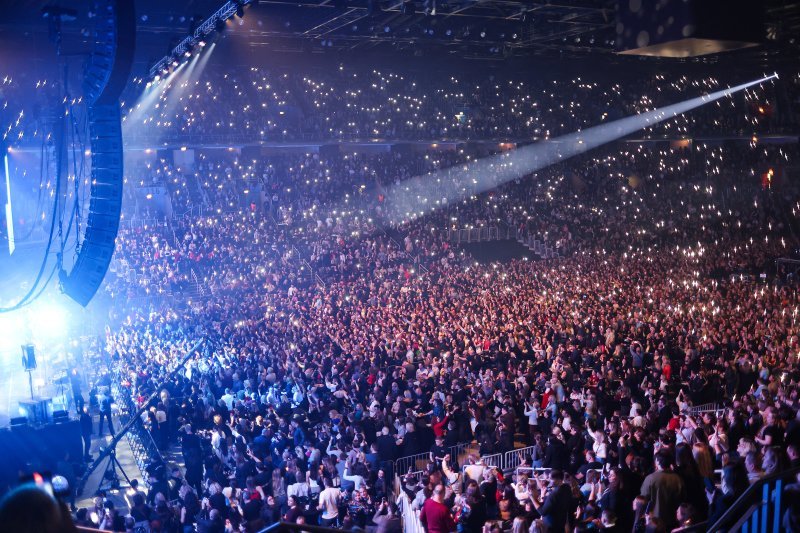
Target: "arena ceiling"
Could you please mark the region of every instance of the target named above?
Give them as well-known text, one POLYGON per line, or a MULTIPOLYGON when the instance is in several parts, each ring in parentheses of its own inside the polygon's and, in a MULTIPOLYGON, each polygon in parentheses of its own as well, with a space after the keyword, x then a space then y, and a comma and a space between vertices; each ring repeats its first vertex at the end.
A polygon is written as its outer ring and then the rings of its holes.
MULTIPOLYGON (((254 0, 242 21, 229 33, 246 41, 249 46, 277 52, 399 53, 418 56, 433 53, 463 58, 498 59, 532 56, 571 57, 611 56, 614 51, 617 0, 254 0)), ((166 49, 190 30, 194 21, 203 19, 222 4, 223 0, 136 0, 140 41, 166 49)), ((766 0, 765 46, 744 52, 748 59, 766 62, 779 58, 794 60, 800 55, 800 0, 766 0)), ((0 23, 0 36, 48 31, 48 24, 40 13, 45 6, 58 5, 75 9, 76 17, 63 23, 65 35, 85 39, 91 26, 92 11, 83 0, 18 0, 6 9, 0 23)), ((716 61, 713 55, 701 61, 716 61)))

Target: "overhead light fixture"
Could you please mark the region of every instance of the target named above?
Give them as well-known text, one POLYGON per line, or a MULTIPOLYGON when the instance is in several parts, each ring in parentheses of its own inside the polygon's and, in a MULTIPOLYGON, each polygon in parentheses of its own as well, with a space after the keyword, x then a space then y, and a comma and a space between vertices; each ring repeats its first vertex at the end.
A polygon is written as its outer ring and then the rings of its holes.
MULTIPOLYGON (((173 57, 181 58, 185 56, 187 58, 191 57, 193 51, 196 46, 201 48, 207 45, 209 37, 212 33, 222 34, 226 28, 226 21, 237 15, 240 19, 244 16, 244 8, 257 0, 228 0, 211 15, 199 24, 164 57, 157 61, 149 70, 150 77, 154 77, 164 69, 168 69, 172 62, 173 57)), ((244 22, 240 20, 240 25, 244 22)))
POLYGON ((437 13, 437 0, 425 0, 423 6, 424 4, 424 11, 426 15, 435 16, 437 13))

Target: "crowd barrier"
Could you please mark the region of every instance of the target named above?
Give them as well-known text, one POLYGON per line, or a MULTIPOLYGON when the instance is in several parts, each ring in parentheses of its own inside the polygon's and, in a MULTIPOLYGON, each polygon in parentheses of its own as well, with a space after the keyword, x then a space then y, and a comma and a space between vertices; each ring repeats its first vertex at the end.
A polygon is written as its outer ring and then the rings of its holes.
MULTIPOLYGON (((483 456, 480 458, 485 466, 494 466, 503 471, 513 471, 518 465, 522 463, 525 456, 531 453, 534 447, 531 446, 508 451, 504 453, 500 453, 483 456)), ((394 473, 397 475, 414 474, 422 473, 430 460, 430 453, 426 452, 409 456, 402 457, 394 461, 394 473)), ((477 445, 472 443, 462 443, 451 447, 448 451, 452 459, 457 460, 462 463, 464 457, 470 453, 474 453, 477 445)))
MULTIPOLYGON (((398 475, 404 475, 409 473, 416 474, 424 471, 425 467, 430 460, 430 452, 423 453, 402 457, 394 461, 394 473, 398 475)), ((473 452, 476 446, 471 443, 460 443, 449 448, 448 452, 452 460, 459 460, 463 456, 473 452)))
MULTIPOLYGON (((534 447, 531 446, 512 450, 502 453, 480 456, 481 463, 488 467, 495 467, 506 474, 511 473, 517 474, 521 472, 549 472, 551 468, 520 467, 527 455, 531 454, 534 447)), ((394 463, 395 489, 395 495, 399 497, 402 493, 400 477, 407 474, 417 475, 423 472, 430 461, 430 453, 422 453, 397 459, 394 463)), ((449 452, 452 458, 460 458, 472 452, 475 445, 471 443, 462 443, 450 448, 449 452)), ((717 404, 705 404, 697 407, 701 409, 697 413, 717 411, 709 406, 717 404)), ((718 486, 721 475, 721 470, 715 470, 714 475, 714 482, 718 486)), ((462 478, 467 465, 460 459, 462 478)))
POLYGON ((721 405, 717 403, 707 403, 694 406, 690 406, 688 409, 688 412, 693 415, 705 413, 715 413, 721 410, 721 405))

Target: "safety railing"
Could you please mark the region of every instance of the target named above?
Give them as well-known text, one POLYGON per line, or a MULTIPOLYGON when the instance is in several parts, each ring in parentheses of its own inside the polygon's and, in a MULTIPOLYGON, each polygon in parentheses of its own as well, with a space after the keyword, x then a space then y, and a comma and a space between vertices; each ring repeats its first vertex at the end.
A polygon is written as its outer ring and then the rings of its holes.
POLYGON ((278 522, 259 530, 258 533, 288 533, 292 532, 297 533, 337 533, 341 531, 340 529, 307 524, 303 524, 282 522, 278 522))
POLYGON ((394 463, 394 472, 399 475, 403 475, 409 473, 417 473, 423 471, 430 460, 430 453, 428 452, 407 456, 397 459, 394 463))
POLYGON ((410 259, 416 268, 427 274, 429 272, 428 268, 424 265, 422 263, 419 256, 415 256, 407 252, 400 242, 399 242, 386 231, 386 229, 382 229, 385 235, 397 248, 404 256, 410 259))
POLYGON ((525 456, 533 452, 534 446, 527 447, 513 450, 504 453, 503 459, 501 467, 503 471, 510 471, 515 469, 524 462, 525 456))
MULTIPOLYGON (((398 475, 404 475, 409 473, 416 474, 423 471, 430 461, 430 452, 423 453, 402 457, 394 461, 394 472, 398 475)), ((475 445, 471 443, 460 443, 450 447, 447 452, 450 456, 452 460, 458 461, 469 453, 473 453, 475 445)))
POLYGON ((733 532, 762 533, 784 531, 782 524, 783 516, 787 509, 787 499, 783 491, 786 485, 795 481, 800 468, 795 468, 765 477, 753 483, 725 512, 717 521, 712 524, 704 523, 698 524, 684 531, 692 533, 706 531, 710 533, 721 532, 733 532))
POLYGON ((707 403, 701 404, 694 406, 690 406, 687 411, 691 414, 711 413, 719 411, 721 408, 720 404, 716 403, 707 403))
POLYGON ((514 236, 510 227, 506 227, 502 228, 498 226, 493 225, 489 226, 482 226, 457 229, 449 229, 447 232, 447 241, 458 244, 483 242, 512 239, 514 236))
MULTIPOLYGON (((145 482, 149 486, 147 481, 149 477, 146 471, 148 466, 153 463, 163 463, 163 458, 149 431, 144 426, 140 418, 125 435, 132 452, 135 461, 145 482)), ((114 397, 120 406, 119 411, 119 422, 123 426, 127 423, 132 415, 137 412, 138 408, 134 403, 130 393, 119 385, 122 381, 118 369, 111 370, 114 376, 111 381, 111 389, 114 397)))
MULTIPOLYGON (((482 463, 486 466, 493 466, 503 471, 508 472, 515 470, 518 466, 524 462, 525 456, 532 453, 534 446, 511 450, 503 453, 481 456, 482 463)), ((429 452, 398 458, 394 463, 394 471, 397 475, 414 474, 422 472, 430 461, 430 454, 429 452)), ((477 445, 472 443, 462 443, 451 447, 448 451, 452 459, 462 463, 462 459, 470 453, 474 453, 477 445)))
POLYGON ((503 462, 504 454, 500 453, 482 456, 481 458, 485 466, 495 467, 502 470, 503 468, 503 462))
MULTIPOLYGON (((549 473, 553 469, 545 467, 518 467, 513 470, 514 474, 514 479, 518 481, 518 476, 523 473, 527 473, 536 475, 549 473)), ((590 471, 601 473, 603 469, 587 469, 587 472, 592 472, 590 471)))

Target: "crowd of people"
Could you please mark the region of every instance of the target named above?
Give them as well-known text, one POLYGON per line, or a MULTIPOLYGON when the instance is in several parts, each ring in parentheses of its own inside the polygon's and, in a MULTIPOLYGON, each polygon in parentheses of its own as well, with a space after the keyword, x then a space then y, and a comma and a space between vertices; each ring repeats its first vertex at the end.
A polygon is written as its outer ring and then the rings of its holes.
MULTIPOLYGON (((248 70, 208 69, 201 73, 177 73, 146 89, 155 93, 159 107, 137 107, 133 94, 124 106, 132 139, 153 140, 152 126, 163 131, 162 139, 245 138, 261 140, 434 139, 545 139, 684 100, 687 94, 713 92, 727 87, 715 75, 683 76, 673 80, 662 74, 617 79, 611 84, 603 77, 544 78, 540 76, 505 79, 501 74, 427 73, 423 84, 415 74, 340 66, 335 69, 296 71, 252 67, 248 70)), ((724 132, 730 133, 775 132, 786 131, 795 122, 790 110, 797 95, 797 85, 791 78, 778 89, 769 83, 647 130, 654 135, 699 135, 724 132)))
POLYGON ((121 231, 121 257, 136 275, 109 281, 107 289, 119 297, 105 341, 133 398, 141 402, 160 387, 166 391, 144 421, 163 448, 180 442, 185 466, 169 473, 155 469, 142 514, 202 529, 209 520, 250 531, 279 519, 356 527, 400 528, 393 484, 395 474, 429 531, 501 529, 670 529, 717 518, 750 483, 796 461, 796 288, 776 275, 771 259, 794 253, 797 191, 787 180, 762 181, 767 169, 790 165, 795 147, 721 146, 664 150, 623 144, 446 207, 439 213, 389 229, 381 226, 381 189, 394 180, 387 167, 404 176, 466 161, 469 153, 273 158, 251 163, 201 160, 200 169, 222 168, 219 179, 236 195, 235 171, 259 176, 265 193, 257 201, 235 202, 220 212, 163 225, 121 231), (478 264, 447 238, 447 229, 469 222, 489 224, 496 220, 513 227, 568 239, 570 254, 558 260, 478 264), (526 445, 518 475, 483 466, 480 457, 526 445), (208 292, 192 301, 136 299, 159 286, 177 296, 195 278, 208 292), (395 458, 430 453, 430 462, 421 472, 395 472, 395 458), (209 345, 166 384, 163 378, 201 336, 209 345), (447 455, 452 445, 474 442, 474 459, 447 455), (377 170, 367 193, 361 194, 362 168, 377 170), (689 406, 717 402, 718 411, 693 415, 689 406), (344 195, 349 208, 335 215, 344 195))
MULTIPOLYGON (((341 140, 378 138, 389 140, 518 140, 547 139, 684 100, 689 96, 713 92, 751 79, 723 80, 714 75, 699 73, 675 77, 662 73, 623 75, 611 81, 601 74, 543 77, 539 71, 510 77, 500 71, 480 73, 425 72, 425 82, 419 81, 421 72, 378 70, 341 64, 332 68, 229 68, 211 64, 205 69, 184 69, 148 87, 145 79, 136 78, 122 98, 126 141, 157 148, 163 142, 195 141, 208 142, 230 138, 240 142, 341 140)), ((797 123, 795 108, 800 92, 800 78, 796 72, 784 72, 782 81, 775 79, 645 130, 652 136, 743 135, 791 132, 797 123)), ((15 145, 45 141, 57 111, 48 109, 64 93, 57 76, 34 70, 14 75, 0 71, 0 126, 3 140, 15 145)), ((66 103, 81 104, 79 95, 71 94, 66 103)))
MULTIPOLYGON (((392 532, 402 529, 398 502, 407 502, 426 531, 668 531, 718 519, 753 482, 799 464, 800 450, 797 294, 794 272, 776 270, 774 259, 796 254, 800 193, 788 175, 798 156, 797 144, 763 144, 756 139, 742 142, 646 143, 622 142, 570 159, 487 191, 476 190, 457 169, 486 154, 469 148, 405 153, 266 156, 245 160, 238 151, 206 156, 199 147, 193 166, 156 158, 128 167, 128 183, 165 186, 174 205, 206 209, 157 225, 122 225, 114 267, 103 289, 112 302, 102 343, 122 392, 145 411, 141 421, 161 450, 180 449, 180 461, 150 464, 146 491, 131 487, 127 511, 98 494, 93 507, 77 510, 76 523, 116 531, 256 531, 278 521, 392 532), (561 250, 560 258, 542 259, 532 253, 511 261, 477 263, 450 233, 468 226, 503 226, 513 241, 534 236, 561 250), (423 217, 394 212, 391 194, 406 185, 439 208, 423 217), (520 449, 519 469, 503 472, 481 458, 520 449), (398 471, 397 458, 417 456, 410 471, 398 471), (716 406, 700 414, 691 407, 711 403, 716 406)), ((632 88, 575 81, 568 89, 495 80, 474 86, 456 78, 417 87, 411 76, 341 69, 324 77, 277 75, 253 69, 241 77, 205 72, 188 92, 184 110, 161 105, 161 117, 131 108, 127 115, 178 137, 271 126, 288 140, 309 131, 316 137, 369 136, 404 138, 480 137, 535 136, 545 138, 673 101, 687 90, 715 90, 720 81, 658 78, 632 88), (643 88, 659 97, 636 97, 643 88), (225 94, 224 105, 206 105, 225 94)), ((774 82, 722 103, 743 113, 711 108, 664 123, 657 133, 773 129, 774 82)), ((799 516, 794 504, 783 518, 789 531, 799 516)))

